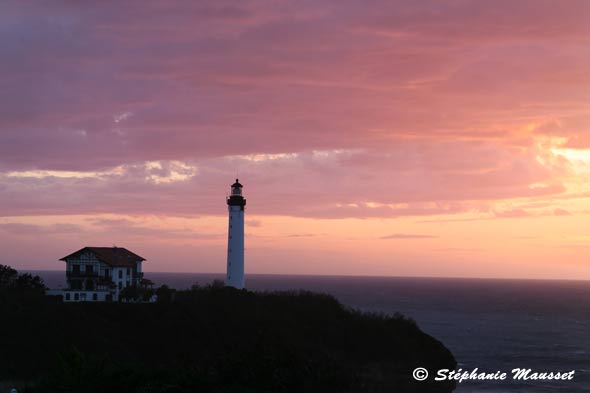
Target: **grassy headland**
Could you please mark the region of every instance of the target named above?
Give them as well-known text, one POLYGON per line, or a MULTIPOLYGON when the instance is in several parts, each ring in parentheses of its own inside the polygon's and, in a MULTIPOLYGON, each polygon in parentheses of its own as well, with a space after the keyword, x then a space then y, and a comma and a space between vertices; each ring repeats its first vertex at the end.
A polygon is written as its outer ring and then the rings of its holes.
POLYGON ((124 392, 128 393, 171 392, 323 392, 449 392, 454 389, 450 383, 417 382, 412 379, 412 370, 417 367, 454 369, 456 363, 451 353, 438 341, 422 332, 414 322, 401 316, 390 316, 360 313, 343 306, 332 296, 307 292, 285 292, 257 293, 212 285, 175 293, 174 300, 163 298, 157 304, 96 303, 62 303, 43 296, 38 290, 14 289, 0 290, 0 336, 3 342, 0 348, 0 381, 20 381, 21 392, 124 392))

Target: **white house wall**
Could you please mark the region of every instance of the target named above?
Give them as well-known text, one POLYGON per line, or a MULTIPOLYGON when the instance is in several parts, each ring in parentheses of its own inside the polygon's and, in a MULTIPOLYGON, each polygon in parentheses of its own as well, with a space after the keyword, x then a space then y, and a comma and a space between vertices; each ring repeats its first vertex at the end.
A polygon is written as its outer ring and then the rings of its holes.
MULTIPOLYGON (((88 266, 92 266, 93 271, 100 277, 105 277, 105 271, 109 269, 109 275, 116 287, 113 291, 103 290, 96 290, 92 291, 86 290, 74 290, 70 289, 63 291, 63 297, 64 301, 84 301, 84 293, 86 298, 85 301, 93 301, 93 295, 97 294, 98 301, 105 301, 108 294, 112 293, 113 297, 113 301, 117 301, 121 290, 128 286, 132 285, 133 281, 133 268, 129 267, 113 267, 99 260, 93 252, 85 252, 74 258, 68 258, 66 262, 66 272, 73 272, 73 265, 80 265, 80 273, 85 273, 88 266), (67 300, 65 293, 71 293, 70 300, 67 300), (78 300, 74 300, 76 292, 78 295, 78 300)), ((142 269, 142 261, 136 262, 137 274, 141 273, 142 269)), ((84 282, 85 277, 80 277, 80 281, 84 282)))

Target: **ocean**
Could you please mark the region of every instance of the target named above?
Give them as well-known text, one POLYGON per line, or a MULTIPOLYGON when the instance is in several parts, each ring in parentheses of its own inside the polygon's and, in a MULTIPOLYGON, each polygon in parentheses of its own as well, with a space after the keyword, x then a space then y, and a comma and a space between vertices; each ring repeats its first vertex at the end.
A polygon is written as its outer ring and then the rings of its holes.
MULTIPOLYGON (((348 306, 365 311, 391 314, 399 312, 415 320, 422 330, 443 342, 453 352, 462 371, 471 371, 477 367, 480 372, 493 373, 501 371, 508 374, 506 380, 482 381, 467 380, 458 385, 456 392, 475 393, 481 392, 496 393, 524 392, 528 393, 561 392, 567 393, 590 392, 590 282, 565 281, 418 278, 316 276, 247 275, 247 287, 254 291, 303 289, 331 294, 348 306), (576 370, 572 381, 513 381, 511 371, 516 368, 531 369, 535 372, 567 372, 576 370)), ((223 274, 173 273, 155 273, 145 272, 146 276, 158 285, 165 284, 178 289, 188 288, 195 283, 203 285, 224 278, 223 274)), ((64 272, 42 271, 33 273, 41 275, 50 289, 65 285, 64 272)), ((432 376, 437 370, 429 370, 432 376)))

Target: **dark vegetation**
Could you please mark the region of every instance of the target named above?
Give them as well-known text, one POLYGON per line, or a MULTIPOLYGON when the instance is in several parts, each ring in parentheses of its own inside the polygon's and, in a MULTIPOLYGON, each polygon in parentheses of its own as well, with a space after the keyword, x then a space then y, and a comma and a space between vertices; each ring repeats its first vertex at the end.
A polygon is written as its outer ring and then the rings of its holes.
POLYGON ((22 294, 44 294, 46 288, 42 279, 38 276, 33 276, 28 273, 20 274, 14 269, 5 265, 0 265, 0 290, 5 293, 9 292, 13 294, 19 293, 22 294))
POLYGON ((452 391, 453 386, 445 383, 415 382, 410 375, 416 366, 432 369, 456 367, 454 357, 441 343, 420 331, 414 322, 399 315, 391 317, 357 312, 342 306, 331 296, 306 292, 257 293, 227 288, 217 284, 175 292, 167 288, 159 288, 159 302, 155 304, 105 303, 62 303, 44 295, 42 281, 33 277, 22 278, 31 285, 21 286, 17 275, 5 283, 0 275, 0 338, 0 381, 19 381, 20 392, 57 392, 80 393, 87 392, 166 393, 195 392, 259 393, 266 392, 431 392, 442 393, 452 391))

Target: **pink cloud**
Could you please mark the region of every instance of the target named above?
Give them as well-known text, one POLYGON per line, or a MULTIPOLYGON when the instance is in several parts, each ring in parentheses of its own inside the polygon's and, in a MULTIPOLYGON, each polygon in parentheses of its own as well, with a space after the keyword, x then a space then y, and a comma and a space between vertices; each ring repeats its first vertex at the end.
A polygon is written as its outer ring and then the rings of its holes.
POLYGON ((309 2, 211 1, 63 2, 28 4, 11 0, 0 3, 0 240, 7 263, 42 267, 80 246, 121 244, 148 256, 151 269, 219 271, 224 267, 227 214, 225 195, 238 172, 248 201, 248 253, 254 271, 375 274, 548 275, 576 277, 587 274, 553 264, 560 256, 538 251, 534 239, 552 241, 551 226, 538 223, 554 219, 571 228, 583 227, 582 218, 561 208, 567 203, 576 211, 585 211, 584 166, 558 150, 589 148, 590 56, 590 2, 573 0, 557 5, 554 1, 439 1, 309 2), (513 225, 531 241, 514 242, 504 225, 513 225), (404 247, 405 239, 425 239, 420 248, 404 247), (384 226, 393 218, 399 226, 384 226), (469 264, 461 259, 469 251, 469 264))
POLYGON ((246 182, 250 209, 255 213, 331 218, 452 214, 489 208, 489 201, 520 197, 554 196, 566 191, 561 179, 569 170, 567 162, 540 163, 537 135, 566 136, 572 146, 582 146, 587 134, 588 70, 589 3, 574 1, 557 9, 552 2, 490 4, 463 2, 377 2, 372 6, 351 2, 321 2, 295 7, 286 2, 263 4, 256 2, 187 2, 174 3, 142 2, 140 7, 98 3, 83 8, 69 2, 53 6, 24 7, 18 2, 4 2, 0 8, 5 34, 0 36, 0 81, 0 215, 106 213, 183 215, 224 213, 223 196, 237 168, 246 182), (123 174, 78 178, 6 176, 11 172, 31 170, 108 171, 123 166, 123 174), (170 175, 175 159, 199 169, 184 181, 157 184, 145 178, 170 175), (296 153, 292 159, 250 161, 236 155, 296 153), (144 162, 161 161, 164 167, 147 169, 144 162), (532 123, 545 125, 531 132, 521 131, 532 123), (313 153, 328 152, 326 158, 313 153))
POLYGON ((396 234, 388 235, 380 237, 380 239, 428 239, 437 238, 438 236, 431 235, 411 234, 401 234, 400 233, 396 234))
POLYGON ((571 213, 564 209, 558 208, 553 211, 554 215, 559 216, 567 216, 571 215, 571 213))
POLYGON ((495 212, 495 217, 502 218, 521 218, 530 217, 531 213, 523 209, 510 209, 512 210, 507 210, 503 211, 495 212))

